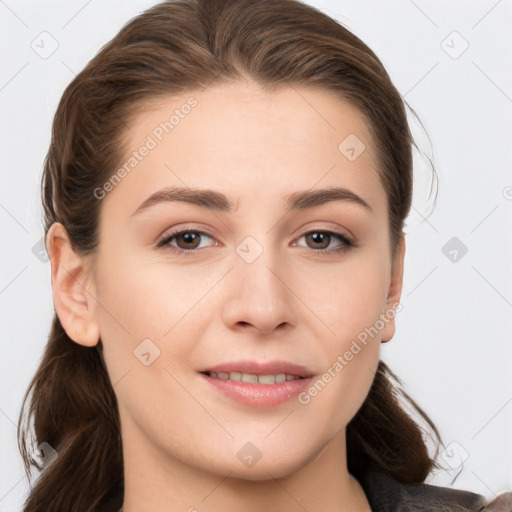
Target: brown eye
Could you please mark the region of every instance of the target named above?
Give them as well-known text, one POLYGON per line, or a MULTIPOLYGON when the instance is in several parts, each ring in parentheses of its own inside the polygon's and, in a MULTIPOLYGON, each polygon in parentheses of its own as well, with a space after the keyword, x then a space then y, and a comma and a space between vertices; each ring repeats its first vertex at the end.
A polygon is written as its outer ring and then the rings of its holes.
MULTIPOLYGON (((156 243, 157 247, 163 247, 168 248, 177 252, 181 252, 185 253, 190 252, 200 252, 198 251, 204 247, 200 247, 201 243, 206 239, 214 240, 213 238, 205 233, 200 231, 184 230, 172 233, 162 239, 162 240, 156 243)), ((214 243, 208 245, 216 245, 214 243)))
POLYGON ((175 236, 177 243, 178 247, 184 249, 194 249, 198 247, 200 240, 201 235, 196 232, 183 232, 175 236))
MULTIPOLYGON (((356 247, 355 243, 353 242, 343 234, 330 231, 322 231, 318 230, 305 233, 300 239, 304 238, 306 242, 306 247, 310 248, 322 254, 328 254, 346 250, 351 247, 356 247), (331 246, 334 241, 335 245, 331 246)), ((304 247, 303 243, 298 245, 304 247)))
POLYGON ((313 243, 313 248, 322 249, 326 249, 331 241, 331 235, 327 233, 321 232, 312 232, 305 235, 307 241, 313 243))

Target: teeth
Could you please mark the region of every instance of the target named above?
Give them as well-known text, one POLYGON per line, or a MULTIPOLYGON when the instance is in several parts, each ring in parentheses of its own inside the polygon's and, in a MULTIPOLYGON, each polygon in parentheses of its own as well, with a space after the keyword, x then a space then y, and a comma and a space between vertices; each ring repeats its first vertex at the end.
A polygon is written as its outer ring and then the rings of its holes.
POLYGON ((285 374, 279 374, 275 375, 260 375, 258 378, 258 382, 264 384, 272 384, 280 382, 283 382, 285 379, 285 374))
MULTIPOLYGON (((241 380, 242 382, 253 383, 258 383, 258 376, 253 374, 251 374, 243 373, 241 376, 241 380)), ((231 379, 231 373, 230 375, 230 381, 231 379)))
POLYGON ((282 373, 278 374, 264 375, 258 375, 246 373, 234 372, 227 373, 225 372, 206 372, 210 377, 222 380, 230 380, 249 383, 255 383, 270 385, 277 383, 299 379, 302 378, 296 376, 282 373))

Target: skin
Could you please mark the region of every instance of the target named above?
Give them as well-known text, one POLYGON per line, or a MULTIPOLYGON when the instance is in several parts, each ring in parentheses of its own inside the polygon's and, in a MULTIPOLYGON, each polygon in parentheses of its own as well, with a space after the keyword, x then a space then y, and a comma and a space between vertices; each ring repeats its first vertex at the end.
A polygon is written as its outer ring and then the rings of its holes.
MULTIPOLYGON (((391 258, 386 195, 378 176, 375 152, 364 117, 352 106, 329 92, 295 87, 268 93, 252 82, 237 82, 192 93, 198 104, 101 202, 98 251, 86 257, 72 252, 63 226, 54 223, 47 236, 55 309, 67 333, 77 344, 92 347, 101 340, 106 364, 119 404, 125 467, 125 500, 122 512, 205 511, 233 510, 256 511, 366 511, 370 509, 361 486, 346 470, 345 427, 366 398, 379 360, 381 342, 392 339, 396 326, 393 317, 307 405, 294 399, 275 407, 255 408, 232 401, 207 384, 198 372, 220 362, 247 359, 262 361, 283 360, 305 365, 319 377, 348 349, 357 336, 400 302, 405 246, 402 238, 396 259, 391 258), (221 212, 182 202, 159 204, 131 218, 132 214, 149 195, 166 186, 184 186, 213 189, 227 194, 237 206, 233 212, 221 212), (353 202, 333 201, 308 209, 286 213, 284 199, 291 192, 335 186, 349 189, 370 204, 372 212, 353 202), (166 234, 180 228, 208 232, 189 256, 154 244, 166 234), (355 134, 367 147, 355 161, 349 161, 337 148, 348 134, 355 134), (133 355, 137 345, 149 337, 161 353, 148 367, 133 355), (236 247, 250 235, 264 250, 251 264, 238 255, 236 247), (336 236, 318 243, 303 234, 327 229, 342 233, 357 243, 357 247, 344 246, 336 236), (252 467, 245 467, 236 454, 250 441, 262 456, 252 467), (324 248, 344 248, 338 253, 319 255, 324 248)), ((157 100, 135 119, 125 137, 130 153, 140 147, 154 128, 190 98, 191 93, 157 100)), ((171 245, 178 251, 191 246, 176 237, 171 245)))

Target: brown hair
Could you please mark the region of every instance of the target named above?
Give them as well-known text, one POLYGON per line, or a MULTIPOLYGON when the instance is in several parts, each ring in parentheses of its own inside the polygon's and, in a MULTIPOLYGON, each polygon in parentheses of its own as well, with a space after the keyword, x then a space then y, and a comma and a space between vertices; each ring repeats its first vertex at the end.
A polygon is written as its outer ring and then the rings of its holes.
MULTIPOLYGON (((124 159, 124 135, 130 122, 148 100, 205 87, 209 84, 248 77, 267 89, 297 85, 309 86, 335 93, 359 109, 368 121, 378 156, 379 174, 388 199, 390 245, 394 255, 412 201, 412 139, 403 101, 377 56, 355 35, 319 10, 294 0, 179 0, 162 2, 131 20, 88 64, 66 88, 55 115, 50 146, 45 162, 42 183, 45 235, 55 221, 65 225, 74 251, 84 254, 94 252, 98 242, 98 217, 101 203, 93 192, 109 179, 124 159)), ((24 396, 17 437, 27 473, 32 465, 42 471, 25 504, 23 512, 81 512, 119 509, 123 500, 123 457, 116 397, 103 360, 101 343, 90 349, 71 341, 55 314, 41 363, 24 396), (59 455, 47 468, 37 462, 27 444, 49 444, 59 455), (35 438, 29 438, 32 419, 35 438)), ((404 392, 400 382, 381 360, 371 388, 361 408, 347 427, 348 469, 358 479, 371 467, 384 471, 402 482, 423 482, 434 466, 440 439, 436 427, 418 405, 404 392), (437 450, 431 458, 424 435, 428 430, 437 450)))

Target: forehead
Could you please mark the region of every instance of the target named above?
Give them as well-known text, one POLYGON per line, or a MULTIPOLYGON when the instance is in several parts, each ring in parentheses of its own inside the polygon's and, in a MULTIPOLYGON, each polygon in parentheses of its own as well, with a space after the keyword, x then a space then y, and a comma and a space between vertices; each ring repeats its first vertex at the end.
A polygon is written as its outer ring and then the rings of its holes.
POLYGON ((294 191, 329 186, 346 186, 384 212, 386 199, 378 175, 374 148, 365 117, 351 104, 327 91, 291 86, 269 91, 249 82, 235 82, 148 101, 131 121, 124 136, 127 148, 122 181, 110 191, 107 203, 121 201, 126 204, 134 204, 164 186, 182 186, 213 188, 224 191, 238 202, 264 201, 269 203, 294 191))

